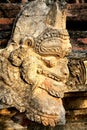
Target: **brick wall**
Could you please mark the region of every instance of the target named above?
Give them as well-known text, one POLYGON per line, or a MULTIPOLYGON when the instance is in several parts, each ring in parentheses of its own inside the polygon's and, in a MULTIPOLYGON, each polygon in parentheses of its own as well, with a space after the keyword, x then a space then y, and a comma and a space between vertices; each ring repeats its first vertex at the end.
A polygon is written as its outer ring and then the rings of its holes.
POLYGON ((72 46, 73 44, 73 50, 87 50, 87 12, 86 14, 87 10, 87 2, 85 3, 74 3, 70 4, 70 2, 67 7, 68 8, 67 19, 67 29, 69 30, 72 46))
POLYGON ((0 3, 0 48, 2 48, 6 46, 11 34, 12 29, 14 20, 19 12, 22 6, 21 7, 21 3, 17 4, 19 3, 0 3))

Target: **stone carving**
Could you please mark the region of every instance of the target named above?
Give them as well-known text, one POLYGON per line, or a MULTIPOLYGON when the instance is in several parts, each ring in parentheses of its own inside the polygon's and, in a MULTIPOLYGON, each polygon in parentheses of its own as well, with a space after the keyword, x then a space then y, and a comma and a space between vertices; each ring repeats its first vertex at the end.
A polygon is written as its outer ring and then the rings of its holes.
POLYGON ((86 68, 84 62, 86 61, 87 57, 87 55, 85 51, 72 51, 72 53, 70 53, 68 57, 69 59, 68 65, 69 71, 69 78, 67 82, 67 86, 69 91, 83 91, 87 90, 86 81, 86 68))
POLYGON ((62 102, 62 98, 67 90, 67 88, 65 84, 68 78, 69 74, 68 68, 67 65, 68 61, 66 57, 71 50, 71 47, 68 33, 66 29, 66 12, 65 5, 66 7, 64 0, 62 3, 61 1, 50 3, 50 4, 43 1, 32 1, 24 7, 18 16, 15 22, 12 35, 6 48, 0 51, 0 101, 9 107, 14 107, 20 111, 21 112, 25 112, 25 113, 30 120, 35 121, 44 125, 47 125, 54 126, 58 124, 64 124, 65 122, 65 111, 62 102))
POLYGON ((82 86, 81 88, 81 84, 82 85, 84 85, 86 81, 86 71, 83 61, 78 59, 79 60, 74 59, 70 59, 68 63, 69 69, 70 74, 69 79, 67 83, 68 87, 69 85, 69 91, 71 87, 71 90, 78 91, 78 90, 82 90, 85 88, 82 86))

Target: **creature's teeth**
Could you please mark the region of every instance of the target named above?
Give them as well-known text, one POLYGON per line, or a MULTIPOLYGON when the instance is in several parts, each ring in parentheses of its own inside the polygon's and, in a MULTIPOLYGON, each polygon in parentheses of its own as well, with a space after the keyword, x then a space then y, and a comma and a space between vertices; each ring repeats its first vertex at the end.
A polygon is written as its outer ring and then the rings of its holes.
POLYGON ((48 36, 46 35, 45 35, 43 36, 45 40, 48 36))
POLYGON ((50 79, 51 78, 54 79, 54 76, 50 74, 48 75, 50 79))
POLYGON ((55 78, 56 77, 52 76, 52 79, 55 80, 55 78))
POLYGON ((31 115, 29 115, 29 119, 33 121, 35 120, 33 114, 31 115))
POLYGON ((55 125, 54 119, 49 119, 49 122, 50 126, 54 127, 55 125))
POLYGON ((54 90, 52 91, 53 90, 49 91, 50 94, 56 97, 60 97, 59 96, 54 90))
POLYGON ((57 96, 55 97, 60 97, 60 94, 58 93, 54 94, 57 96))
POLYGON ((56 76, 49 73, 48 72, 41 69, 38 69, 37 73, 40 74, 42 74, 50 78, 59 82, 60 80, 60 79, 56 77, 56 76))
POLYGON ((55 94, 57 94, 57 97, 59 97, 63 98, 64 97, 64 93, 63 92, 59 92, 55 94))
POLYGON ((57 81, 59 81, 61 80, 56 77, 53 78, 57 81))
POLYGON ((35 116, 35 121, 40 122, 41 124, 41 120, 40 116, 36 115, 35 116))
POLYGON ((42 123, 44 126, 48 126, 49 125, 48 120, 47 121, 46 119, 42 121, 42 123))
POLYGON ((48 75, 47 71, 42 71, 42 74, 46 75, 47 77, 48 75))

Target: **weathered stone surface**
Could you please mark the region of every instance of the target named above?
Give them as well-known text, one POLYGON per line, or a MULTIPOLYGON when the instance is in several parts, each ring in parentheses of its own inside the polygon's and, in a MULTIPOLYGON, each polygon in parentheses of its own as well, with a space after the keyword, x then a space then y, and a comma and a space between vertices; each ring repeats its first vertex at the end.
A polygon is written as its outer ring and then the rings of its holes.
POLYGON ((55 2, 53 4, 49 5, 42 1, 32 1, 23 8, 19 15, 18 15, 14 25, 11 37, 6 48, 2 50, 0 50, 0 98, 2 103, 6 104, 10 107, 14 107, 20 111, 21 112, 25 112, 25 113, 30 120, 35 121, 42 124, 48 126, 46 125, 54 126, 58 124, 64 124, 65 122, 65 111, 62 102, 62 98, 67 89, 67 87, 65 84, 68 79, 69 73, 67 65, 68 61, 66 57, 71 50, 71 45, 69 39, 69 35, 66 29, 66 14, 65 3, 57 2, 59 3, 55 2))

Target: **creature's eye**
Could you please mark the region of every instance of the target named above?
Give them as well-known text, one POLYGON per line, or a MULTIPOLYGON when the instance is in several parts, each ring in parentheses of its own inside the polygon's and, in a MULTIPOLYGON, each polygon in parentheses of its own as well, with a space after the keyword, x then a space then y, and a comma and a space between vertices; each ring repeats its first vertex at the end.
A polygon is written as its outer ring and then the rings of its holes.
POLYGON ((21 38, 20 44, 21 46, 25 45, 27 47, 33 47, 34 45, 34 39, 31 37, 26 37, 22 39, 21 38))

